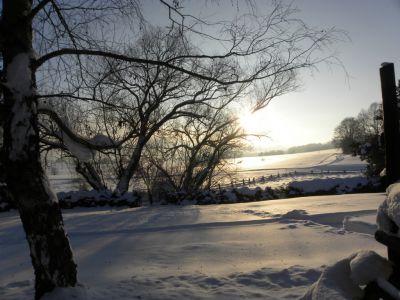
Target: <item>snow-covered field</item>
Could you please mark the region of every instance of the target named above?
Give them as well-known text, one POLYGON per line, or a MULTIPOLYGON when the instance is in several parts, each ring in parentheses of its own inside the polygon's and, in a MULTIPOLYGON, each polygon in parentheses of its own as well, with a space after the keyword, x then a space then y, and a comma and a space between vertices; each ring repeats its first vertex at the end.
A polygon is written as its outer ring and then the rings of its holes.
MULTIPOLYGON (((255 179, 257 185, 263 188, 268 187, 275 188, 284 186, 293 181, 312 181, 316 179, 349 178, 358 178, 363 177, 362 173, 366 167, 366 163, 362 161, 357 157, 341 154, 341 149, 331 149, 304 153, 290 154, 270 156, 244 157, 228 160, 231 166, 232 177, 223 177, 222 181, 229 186, 232 180, 240 186, 243 180, 247 184, 249 179, 255 179), (262 182, 263 175, 266 180, 262 182)), ((59 192, 73 190, 77 190, 84 185, 84 181, 75 174, 72 166, 68 166, 64 163, 60 161, 47 169, 51 183, 55 192, 59 192)), ((144 189, 139 180, 135 184, 135 190, 138 186, 144 189)), ((112 180, 109 180, 111 185, 112 180)))
POLYGON ((268 156, 244 157, 230 160, 233 174, 231 178, 225 178, 225 183, 231 183, 232 181, 239 184, 243 182, 253 184, 253 178, 255 184, 263 188, 268 187, 275 189, 281 187, 286 187, 294 181, 294 187, 303 188, 301 182, 304 182, 304 189, 310 191, 315 191, 319 189, 329 189, 338 184, 345 187, 344 180, 352 187, 355 187, 357 183, 366 184, 367 178, 363 175, 367 165, 357 157, 342 154, 340 149, 331 149, 326 150, 303 153, 268 156))
POLYGON ((359 171, 365 169, 366 164, 357 157, 349 155, 343 155, 340 149, 330 149, 325 150, 302 153, 267 156, 243 157, 230 160, 237 168, 239 172, 260 171, 264 170, 268 171, 285 170, 283 169, 294 170, 309 169, 320 170, 341 171, 345 170, 350 171, 359 171))
MULTIPOLYGON (((372 249, 384 256, 385 248, 374 241, 376 207, 385 199, 383 194, 346 195, 300 198, 227 205, 197 206, 158 206, 116 210, 104 209, 76 209, 64 211, 65 221, 79 268, 79 278, 86 288, 71 292, 82 293, 79 299, 178 299, 294 299, 302 295, 308 286, 316 280, 324 266, 331 264, 360 249, 372 249)), ((23 232, 17 215, 14 211, 0 214, 0 299, 33 299, 33 276, 23 232)), ((65 299, 56 295, 53 299, 65 299)))
MULTIPOLYGON (((56 291, 46 299, 88 299, 92 300, 129 299, 297 299, 315 281, 326 267, 360 250, 373 250, 384 256, 387 250, 374 239, 376 209, 385 198, 385 194, 353 194, 351 195, 322 196, 275 200, 225 205, 193 206, 158 206, 120 209, 108 208, 77 208, 63 211, 66 226, 78 265, 79 281, 85 286, 67 291, 56 291)), ((34 288, 33 272, 24 235, 17 213, 12 211, 0 213, 0 300, 33 299, 34 288)), ((300 179, 309 176, 314 183, 322 184, 337 177, 350 183, 352 171, 360 171, 365 165, 357 159, 350 156, 343 156, 333 149, 305 154, 288 155, 285 160, 276 156, 274 163, 242 169, 244 173, 262 169, 281 169, 289 168, 298 172, 279 180, 295 180, 305 183, 300 179), (311 169, 316 170, 347 170, 347 174, 300 175, 300 170, 311 169)), ((51 177, 53 185, 58 189, 71 187, 71 180, 59 173, 51 177)))

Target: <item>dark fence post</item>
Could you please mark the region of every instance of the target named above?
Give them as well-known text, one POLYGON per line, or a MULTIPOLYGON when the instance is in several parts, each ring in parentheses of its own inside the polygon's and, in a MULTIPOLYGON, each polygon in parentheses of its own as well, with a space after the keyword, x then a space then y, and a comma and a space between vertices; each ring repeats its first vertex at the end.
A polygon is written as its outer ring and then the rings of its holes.
MULTIPOLYGON (((395 75, 393 63, 382 63, 380 70, 381 88, 382 92, 383 110, 384 132, 385 146, 386 184, 388 185, 400 179, 400 141, 399 120, 396 93, 395 75)), ((393 263, 393 273, 390 278, 390 282, 399 288, 400 282, 400 239, 392 234, 379 230, 375 234, 375 239, 387 247, 388 251, 388 260, 393 263)), ((379 288, 376 283, 369 283, 365 289, 365 293, 364 300, 389 299, 394 299, 379 288)), ((392 232, 394 234, 398 233, 398 228, 394 224, 392 232)))
POLYGON ((387 179, 386 184, 388 185, 396 181, 400 178, 400 142, 398 109, 397 105, 396 92, 394 65, 393 63, 383 63, 380 69, 380 73, 382 96, 383 105, 384 125, 385 151, 386 155, 386 159, 385 163, 386 167, 386 177, 387 179))

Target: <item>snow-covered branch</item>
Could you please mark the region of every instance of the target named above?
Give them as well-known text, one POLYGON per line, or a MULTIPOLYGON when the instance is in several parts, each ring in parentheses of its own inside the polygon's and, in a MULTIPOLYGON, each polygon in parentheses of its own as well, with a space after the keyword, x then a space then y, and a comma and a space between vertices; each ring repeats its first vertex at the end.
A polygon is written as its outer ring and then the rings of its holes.
POLYGON ((39 105, 38 109, 38 113, 47 115, 57 124, 61 132, 58 136, 64 143, 67 143, 67 148, 70 149, 68 145, 75 147, 82 147, 82 151, 85 147, 89 151, 96 150, 100 150, 115 149, 119 147, 128 140, 135 134, 132 132, 119 141, 113 141, 110 137, 100 134, 97 135, 92 138, 88 139, 78 135, 64 122, 55 111, 48 107, 39 105))

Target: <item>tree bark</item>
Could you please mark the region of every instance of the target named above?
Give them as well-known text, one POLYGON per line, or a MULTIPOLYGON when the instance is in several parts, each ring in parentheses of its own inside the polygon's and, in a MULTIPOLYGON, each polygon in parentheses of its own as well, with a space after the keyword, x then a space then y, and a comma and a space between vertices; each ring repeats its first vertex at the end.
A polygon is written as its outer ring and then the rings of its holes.
POLYGON ((119 179, 115 192, 117 194, 123 194, 127 192, 128 190, 130 181, 135 173, 136 173, 139 167, 139 164, 143 149, 149 137, 142 134, 139 138, 135 148, 131 156, 127 166, 124 169, 122 174, 120 178, 119 179))
POLYGON ((28 16, 32 8, 32 0, 3 0, 3 13, 1 21, 1 28, 4 33, 3 38, 2 50, 5 75, 4 99, 6 116, 4 131, 4 162, 7 172, 6 182, 18 209, 29 246, 31 259, 35 274, 35 299, 39 299, 46 293, 57 287, 75 286, 77 282, 76 269, 68 239, 64 230, 61 211, 56 197, 50 188, 49 183, 40 161, 38 121, 37 116, 37 101, 35 93, 35 76, 32 70, 32 23, 28 16))
POLYGON ((82 175, 92 188, 98 191, 104 191, 108 189, 101 179, 99 175, 91 163, 86 162, 80 163, 82 162, 77 161, 75 170, 80 174, 82 175))

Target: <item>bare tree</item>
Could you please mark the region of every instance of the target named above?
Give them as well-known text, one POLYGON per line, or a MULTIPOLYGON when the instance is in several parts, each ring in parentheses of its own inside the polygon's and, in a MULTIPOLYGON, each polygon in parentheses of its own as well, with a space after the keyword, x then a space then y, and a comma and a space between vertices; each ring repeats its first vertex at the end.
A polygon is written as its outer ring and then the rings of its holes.
POLYGON ((217 182, 216 178, 220 169, 224 166, 224 160, 230 152, 241 148, 246 135, 238 125, 237 119, 229 116, 229 111, 221 108, 217 109, 208 107, 195 107, 196 112, 205 116, 204 118, 186 117, 168 125, 153 142, 152 147, 147 149, 146 157, 149 162, 157 168, 159 177, 166 179, 170 190, 176 192, 184 192, 188 194, 195 193, 203 189, 210 189, 217 182))
POLYGON ((367 109, 362 109, 357 116, 357 119, 361 128, 362 135, 366 137, 373 136, 379 136, 382 131, 382 122, 383 114, 381 105, 375 102, 370 105, 367 109))
MULTIPOLYGON (((162 66, 157 66, 120 62, 108 59, 103 62, 103 66, 100 71, 91 73, 99 74, 99 78, 92 75, 92 80, 87 85, 87 89, 100 100, 93 101, 87 100, 79 108, 85 107, 76 120, 68 123, 80 124, 80 128, 74 127, 74 132, 82 132, 86 137, 86 141, 90 141, 90 133, 99 132, 108 137, 109 141, 124 140, 123 144, 114 142, 115 148, 107 151, 101 151, 100 158, 104 162, 103 167, 109 170, 111 165, 114 172, 110 175, 117 179, 115 193, 120 194, 127 192, 131 179, 138 170, 139 164, 143 149, 152 136, 167 122, 187 116, 198 118, 206 116, 208 112, 193 109, 197 106, 217 107, 222 108, 241 96, 247 87, 247 83, 238 84, 234 87, 226 88, 213 81, 199 79, 187 74, 162 66)), ((129 52, 150 60, 165 60, 183 53, 190 53, 190 46, 188 42, 183 40, 179 31, 166 31, 159 28, 152 28, 145 32, 140 40, 129 52)), ((76 145, 68 145, 69 139, 60 139, 59 128, 53 126, 53 139, 41 139, 48 146, 56 146, 55 140, 60 141, 60 148, 75 157, 78 172, 82 174, 95 189, 103 189, 105 185, 96 171, 91 162, 84 161, 75 150, 76 145)), ((61 104, 58 108, 43 108, 39 105, 39 112, 47 113, 57 121, 61 112, 71 111, 70 106, 75 107, 77 102, 69 103, 60 98, 61 104)), ((228 60, 225 64, 216 64, 207 72, 212 76, 222 79, 226 77, 232 67, 228 60)), ((194 58, 190 67, 192 72, 196 72, 201 69, 203 73, 210 66, 204 66, 194 58)), ((43 125, 44 133, 48 133, 51 126, 43 125)), ((104 173, 99 165, 98 171, 104 173)), ((62 124, 66 123, 65 119, 62 124)))
POLYGON ((353 154, 355 149, 361 140, 362 133, 360 125, 356 118, 350 117, 346 117, 348 118, 343 119, 339 125, 335 128, 334 133, 334 144, 342 149, 343 153, 348 154, 353 154))
MULTIPOLYGON (((290 17, 294 9, 277 2, 268 16, 247 15, 233 23, 222 23, 208 24, 220 28, 216 38, 201 29, 208 27, 206 22, 183 14, 181 7, 160 0, 159 4, 178 14, 180 22, 171 17, 172 26, 179 25, 183 38, 187 32, 221 43, 223 50, 216 54, 209 53, 204 49, 193 54, 187 53, 166 59, 151 59, 124 52, 126 45, 125 41, 134 39, 137 32, 134 27, 147 26, 142 14, 139 0, 88 1, 44 0, 3 0, 0 24, 2 71, 1 86, 3 95, 6 120, 4 126, 4 164, 7 171, 7 184, 16 202, 26 234, 35 271, 36 300, 56 286, 73 286, 77 283, 76 267, 64 228, 60 209, 55 196, 51 190, 40 161, 38 113, 38 99, 50 95, 70 95, 69 99, 91 97, 87 92, 87 75, 99 57, 129 63, 165 67, 219 85, 251 84, 264 80, 269 83, 256 103, 255 108, 263 107, 268 101, 268 95, 279 95, 292 85, 295 73, 299 69, 311 67, 327 58, 318 55, 335 37, 333 30, 323 31, 307 27, 302 21, 290 17), (222 79, 209 71, 216 65, 227 65, 227 60, 231 69, 222 79), (192 69, 193 59, 201 60, 205 69, 192 69), (120 29, 123 25, 132 30, 124 40, 120 29)), ((63 139, 69 138, 73 143, 80 143, 91 149, 97 150, 115 147, 115 143, 89 141, 76 135, 60 118, 58 124, 62 129, 63 139)), ((43 109, 42 113, 52 113, 43 109)))
POLYGON ((100 167, 102 159, 97 151, 107 151, 100 147, 92 149, 80 144, 79 141, 91 142, 93 148, 100 145, 105 142, 109 144, 110 138, 104 135, 98 135, 93 136, 94 132, 101 132, 98 125, 98 121, 92 111, 87 109, 77 101, 62 101, 65 99, 58 99, 50 102, 40 103, 38 110, 40 114, 39 123, 41 152, 45 154, 46 159, 51 152, 50 157, 62 157, 76 167, 75 171, 83 177, 92 188, 98 191, 102 191, 107 189, 107 184, 100 167), (78 141, 71 140, 65 132, 64 128, 80 135, 78 141))
POLYGON ((383 114, 381 105, 377 103, 372 103, 367 110, 362 109, 356 118, 350 117, 343 119, 339 125, 335 128, 334 135, 334 143, 342 149, 343 153, 346 153, 359 156, 361 160, 365 160, 367 163, 366 174, 369 176, 378 176, 384 168, 385 164, 385 155, 382 138, 383 121, 382 114, 383 114))

